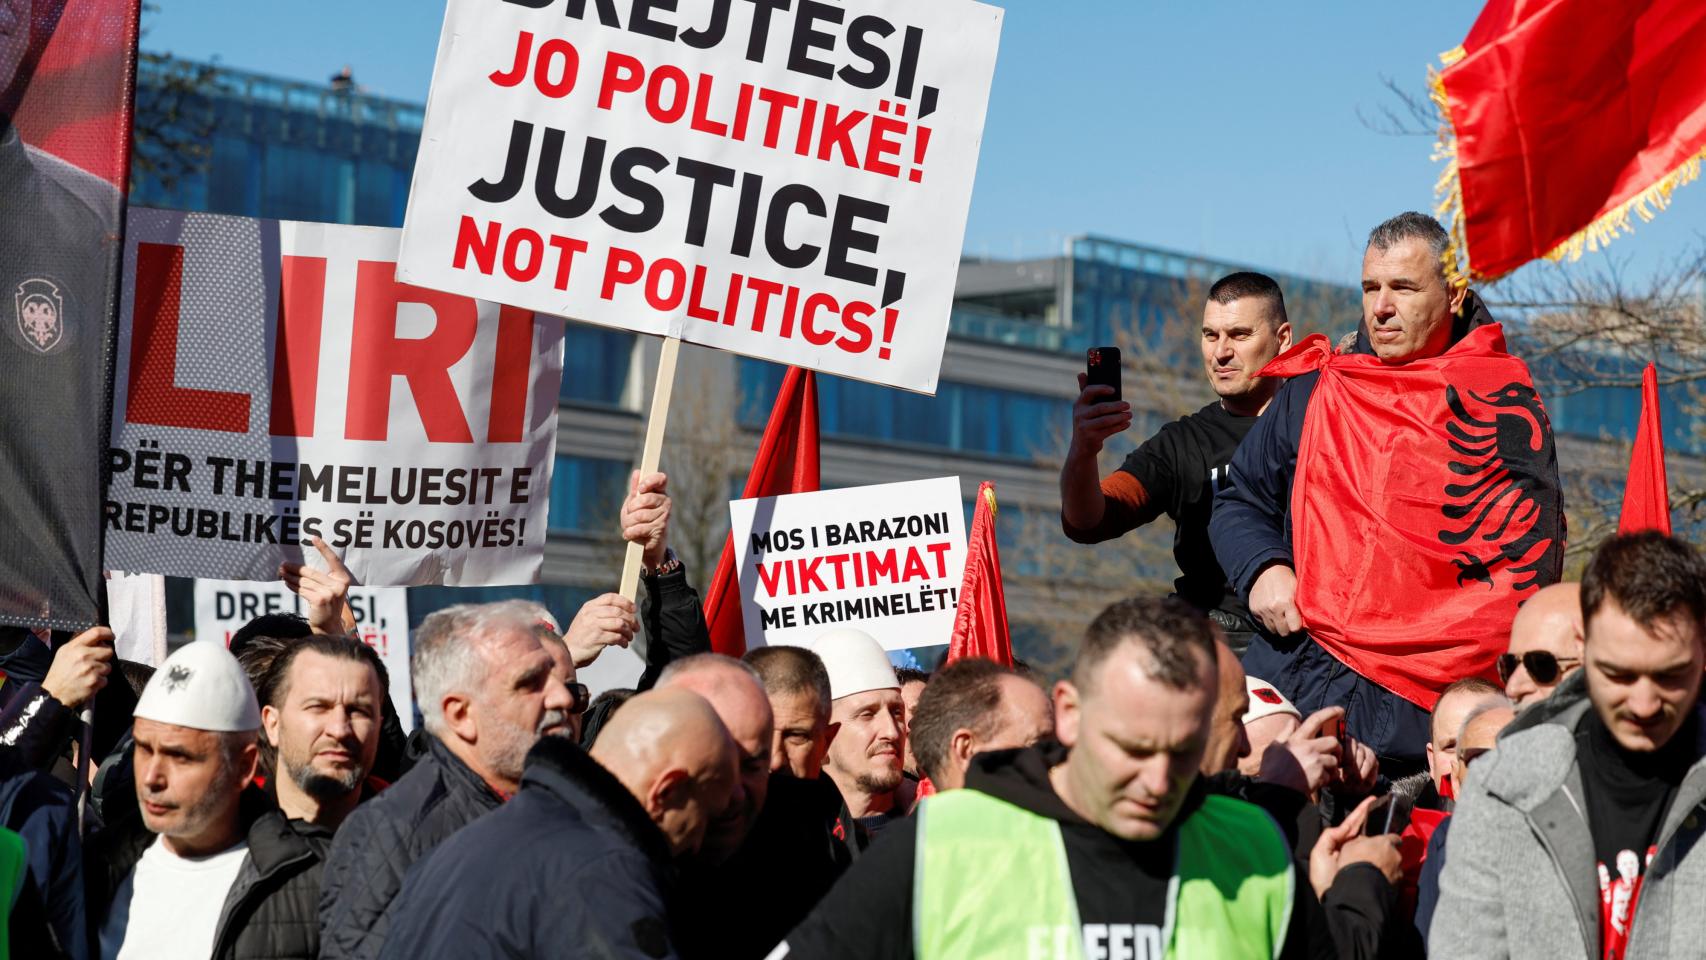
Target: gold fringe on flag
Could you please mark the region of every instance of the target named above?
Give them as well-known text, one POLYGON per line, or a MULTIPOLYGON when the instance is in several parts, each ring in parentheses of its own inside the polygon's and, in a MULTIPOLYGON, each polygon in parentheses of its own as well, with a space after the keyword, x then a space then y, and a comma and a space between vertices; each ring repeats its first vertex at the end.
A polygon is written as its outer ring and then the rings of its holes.
MULTIPOLYGON (((1435 210, 1436 216, 1443 222, 1450 239, 1442 260, 1448 281, 1456 287, 1467 286, 1471 277, 1464 267, 1469 264, 1455 130, 1450 117, 1449 102, 1440 71, 1430 67, 1428 71, 1430 98, 1442 120, 1431 159, 1437 162, 1443 160, 1446 164, 1435 184, 1435 196, 1440 198, 1435 210)), ((1460 45, 1439 55, 1442 67, 1449 67, 1466 57, 1466 50, 1460 45)))
MULTIPOLYGON (((1430 97, 1442 120, 1432 159, 1446 162, 1435 185, 1435 194, 1439 199, 1435 211, 1451 238, 1443 258, 1448 278, 1455 284, 1465 285, 1472 280, 1490 282, 1506 274, 1491 276, 1474 269, 1467 246, 1456 134, 1441 71, 1430 67, 1428 74, 1430 97)), ((1645 189, 1600 216, 1542 255, 1547 261, 1578 261, 1585 252, 1596 252, 1608 246, 1611 241, 1634 231, 1631 214, 1648 223, 1669 205, 1673 191, 1699 178, 1702 161, 1706 161, 1706 149, 1702 149, 1645 189)), ((1467 56, 1462 45, 1440 54, 1441 69, 1448 68, 1467 56)))

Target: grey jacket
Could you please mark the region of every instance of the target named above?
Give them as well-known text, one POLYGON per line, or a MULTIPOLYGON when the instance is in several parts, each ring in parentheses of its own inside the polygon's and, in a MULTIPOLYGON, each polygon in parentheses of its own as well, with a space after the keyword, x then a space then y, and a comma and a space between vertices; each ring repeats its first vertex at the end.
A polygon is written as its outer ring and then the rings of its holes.
MULTIPOLYGON (((1600 900, 1595 857, 1576 752, 1575 728, 1591 707, 1580 670, 1503 734, 1496 749, 1478 761, 1456 808, 1428 946, 1435 957, 1599 959, 1600 900)), ((1661 825, 1656 855, 1643 882, 1626 960, 1706 956, 1706 846, 1697 846, 1706 825, 1706 758, 1692 765, 1661 825)))

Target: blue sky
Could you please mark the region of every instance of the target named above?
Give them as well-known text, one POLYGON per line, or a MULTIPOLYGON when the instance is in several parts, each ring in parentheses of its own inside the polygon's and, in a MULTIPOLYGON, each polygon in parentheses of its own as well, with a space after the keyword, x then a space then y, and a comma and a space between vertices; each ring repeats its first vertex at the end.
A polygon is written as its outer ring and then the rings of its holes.
MULTIPOLYGON (((1438 165, 1430 159, 1432 140, 1373 132, 1359 117, 1396 103, 1382 84, 1386 76, 1419 93, 1436 54, 1459 43, 1482 5, 1478 0, 1429 0, 1425 3, 1163 3, 1152 0, 1012 0, 1007 13, 965 243, 967 252, 1000 256, 1053 254, 1073 234, 1096 233, 1344 283, 1356 280, 1365 233, 1382 218, 1405 209, 1432 209, 1438 165)), ((160 9, 146 17, 144 47, 297 79, 322 81, 347 63, 370 92, 424 102, 443 10, 437 0, 302 0, 268 5, 244 0, 158 0, 160 9)), ((1637 276, 1657 268, 1686 246, 1706 242, 1706 182, 1681 189, 1670 211, 1582 266, 1604 266, 1609 258, 1637 276)))

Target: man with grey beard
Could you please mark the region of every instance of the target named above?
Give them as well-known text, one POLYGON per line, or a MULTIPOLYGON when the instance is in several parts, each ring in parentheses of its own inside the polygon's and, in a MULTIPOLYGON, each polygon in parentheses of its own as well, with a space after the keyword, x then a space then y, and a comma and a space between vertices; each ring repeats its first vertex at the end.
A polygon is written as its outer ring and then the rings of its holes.
POLYGON ((423 714, 427 751, 411 771, 373 800, 357 808, 340 827, 326 864, 320 898, 321 958, 377 958, 388 934, 393 904, 407 870, 456 831, 504 802, 519 789, 526 754, 542 735, 574 736, 578 718, 587 702, 586 688, 574 682, 573 668, 536 632, 537 616, 523 601, 451 606, 428 616, 415 633, 411 668, 416 700, 423 714))

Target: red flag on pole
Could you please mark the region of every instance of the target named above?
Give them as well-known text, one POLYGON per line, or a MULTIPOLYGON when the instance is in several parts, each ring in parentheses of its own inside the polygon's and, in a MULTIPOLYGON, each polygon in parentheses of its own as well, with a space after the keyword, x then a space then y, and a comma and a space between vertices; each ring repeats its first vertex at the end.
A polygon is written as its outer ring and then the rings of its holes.
POLYGON ((1001 568, 995 531, 996 505, 993 482, 980 483, 968 544, 968 556, 959 593, 955 623, 949 646, 948 662, 967 657, 984 657, 1010 667, 1013 663, 1011 640, 1006 613, 1001 568))
POLYGON ((1706 150, 1706 6, 1695 0, 1489 0, 1461 46, 1441 55, 1444 68, 1432 76, 1433 98, 1447 121, 1437 153, 1450 161, 1439 183, 1441 217, 1449 220, 1465 274, 1483 280, 1497 278, 1538 257, 1575 259, 1631 229, 1631 214, 1650 221, 1676 187, 1695 179, 1706 150))
MULTIPOLYGON (((742 494, 746 498, 815 491, 820 489, 818 418, 814 372, 791 366, 785 375, 742 494)), ((735 568, 735 552, 731 533, 727 540, 704 604, 713 651, 737 658, 745 653, 744 629, 735 568)))
POLYGON ((1658 530, 1668 535, 1672 532, 1669 509, 1667 476, 1664 458, 1663 438, 1656 369, 1653 364, 1649 364, 1642 375, 1642 409, 1628 474, 1618 529, 1619 534, 1648 530, 1658 530))

